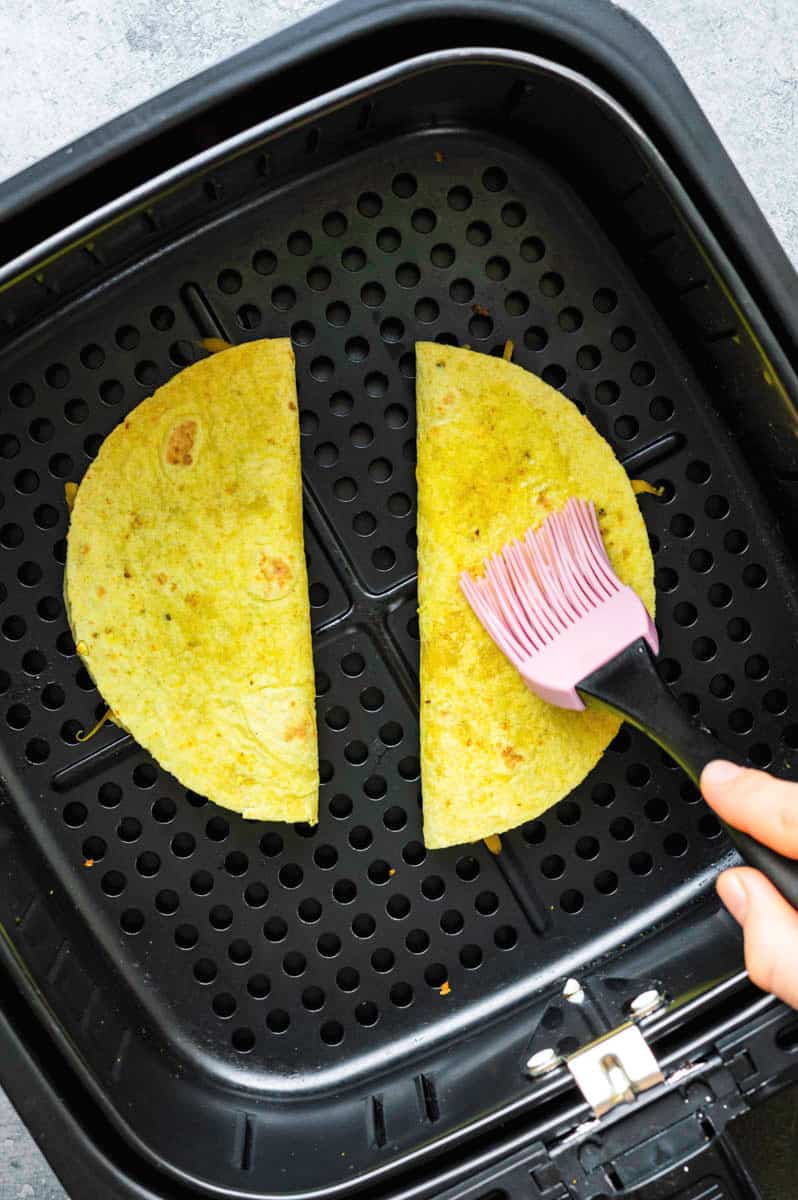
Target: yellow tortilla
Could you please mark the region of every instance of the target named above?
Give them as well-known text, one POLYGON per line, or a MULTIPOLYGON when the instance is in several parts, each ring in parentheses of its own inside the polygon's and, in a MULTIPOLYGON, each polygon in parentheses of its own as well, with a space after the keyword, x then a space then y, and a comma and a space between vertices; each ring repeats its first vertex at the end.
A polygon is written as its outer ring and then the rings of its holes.
POLYGON ((77 491, 69 530, 65 588, 73 634, 81 656, 116 720, 187 787, 254 820, 317 821, 318 773, 309 608, 303 543, 298 421, 293 352, 287 339, 254 342, 217 354, 186 369, 135 408, 107 438, 77 491))
POLYGON ((619 577, 636 590, 652 614, 654 607, 653 563, 646 531, 630 481, 608 445, 567 398, 524 369, 500 359, 432 343, 417 344, 419 613, 421 642, 421 754, 425 842, 432 849, 491 837, 533 818, 568 794, 589 773, 620 726, 618 718, 594 711, 578 713, 553 708, 532 694, 480 625, 460 591, 458 580, 463 569, 481 575, 485 558, 562 507, 571 496, 595 501, 608 554, 619 577))

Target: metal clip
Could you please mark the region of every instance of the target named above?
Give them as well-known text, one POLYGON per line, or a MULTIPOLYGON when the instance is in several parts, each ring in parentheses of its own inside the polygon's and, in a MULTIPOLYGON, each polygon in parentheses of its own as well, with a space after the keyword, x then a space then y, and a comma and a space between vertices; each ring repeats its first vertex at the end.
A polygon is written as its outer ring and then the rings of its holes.
POLYGON ((664 1077, 659 1065, 643 1034, 634 1022, 629 1022, 575 1052, 566 1059, 566 1064, 585 1099, 590 1105, 596 1117, 600 1117, 620 1104, 633 1101, 638 1094, 662 1082, 664 1077))

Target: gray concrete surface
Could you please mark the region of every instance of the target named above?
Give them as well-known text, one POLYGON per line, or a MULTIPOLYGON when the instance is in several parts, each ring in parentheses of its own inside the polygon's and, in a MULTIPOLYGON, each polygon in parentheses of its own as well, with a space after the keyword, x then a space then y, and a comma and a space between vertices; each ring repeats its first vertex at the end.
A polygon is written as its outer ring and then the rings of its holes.
MULTIPOLYGON (((0 75, 3 81, 3 103, 0 118, 0 177, 6 177, 144 99, 323 6, 319 0, 144 0, 5 0, 0 7, 0 75)), ((793 260, 798 262, 798 0, 623 0, 622 6, 648 26, 674 58, 793 260)), ((0 1200, 62 1200, 64 1194, 6 1099, 0 1094, 0 1200)))

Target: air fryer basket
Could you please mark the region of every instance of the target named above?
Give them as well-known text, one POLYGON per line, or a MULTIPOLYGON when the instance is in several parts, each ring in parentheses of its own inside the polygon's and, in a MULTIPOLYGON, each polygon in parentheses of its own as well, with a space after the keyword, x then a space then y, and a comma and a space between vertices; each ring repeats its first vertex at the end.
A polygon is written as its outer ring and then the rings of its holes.
POLYGON ((631 475, 663 486, 661 497, 640 497, 656 561, 662 673, 684 704, 757 765, 795 774, 794 587, 791 557, 777 520, 794 479, 790 373, 716 244, 641 131, 594 86, 549 62, 503 51, 430 55, 254 133, 39 260, 18 269, 3 295, 0 526, 2 671, 0 851, 8 865, 0 912, 17 973, 108 1118, 143 1158, 194 1187, 269 1196, 343 1193, 541 1100, 564 1093, 565 1083, 533 1084, 521 1070, 530 1052, 552 1044, 565 1053, 621 1020, 633 995, 654 984, 672 998, 699 994, 740 974, 740 941, 710 889, 716 871, 733 856, 713 816, 681 773, 641 736, 624 728, 585 784, 540 820, 504 837, 499 856, 480 845, 427 854, 422 841, 418 751, 413 342, 432 338, 499 355, 509 338, 517 361, 569 395, 612 445, 631 475), (148 392, 205 352, 200 341, 289 335, 296 348, 321 762, 319 827, 249 824, 178 786, 123 732, 108 724, 86 745, 75 738, 104 708, 74 650, 61 599, 67 518, 62 485, 81 476, 109 431, 148 392), (579 1011, 561 1000, 562 980, 577 974, 590 1001, 579 1011))

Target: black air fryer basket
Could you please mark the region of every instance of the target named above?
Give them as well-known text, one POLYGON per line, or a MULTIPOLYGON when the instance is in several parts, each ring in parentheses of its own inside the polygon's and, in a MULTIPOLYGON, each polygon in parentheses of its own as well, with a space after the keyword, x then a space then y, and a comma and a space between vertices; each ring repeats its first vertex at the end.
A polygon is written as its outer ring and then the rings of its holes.
POLYGON ((753 1196, 726 1131, 727 1122, 795 1076, 796 1019, 746 983, 738 931, 714 897, 713 878, 735 855, 691 783, 645 738, 624 727, 590 778, 544 817, 504 837, 498 856, 482 844, 429 854, 422 845, 418 741, 415 502, 414 341, 428 338, 498 354, 511 339, 516 361, 563 390, 609 441, 631 475, 663 487, 640 499, 655 556, 662 674, 682 703, 754 764, 794 776, 798 734, 795 639, 796 439, 796 275, 663 51, 627 17, 599 3, 422 3, 336 6, 125 117, 0 187, 6 266, 0 296, 0 833, 2 956, 0 1077, 74 1196, 423 1197, 480 1199, 753 1196), (291 335, 296 350, 322 779, 318 828, 249 824, 181 787, 113 724, 80 745, 104 705, 75 652, 61 600, 67 519, 63 483, 80 478, 110 429, 154 388, 203 354, 202 340, 291 335), (636 1004, 665 1081, 597 1118, 561 1060, 628 1021, 636 1004))

